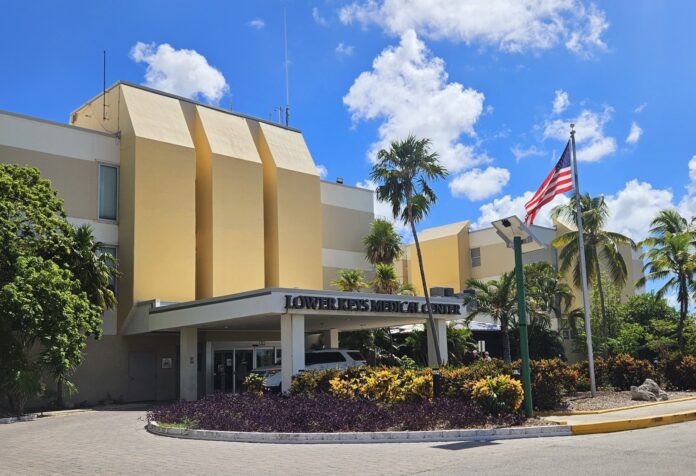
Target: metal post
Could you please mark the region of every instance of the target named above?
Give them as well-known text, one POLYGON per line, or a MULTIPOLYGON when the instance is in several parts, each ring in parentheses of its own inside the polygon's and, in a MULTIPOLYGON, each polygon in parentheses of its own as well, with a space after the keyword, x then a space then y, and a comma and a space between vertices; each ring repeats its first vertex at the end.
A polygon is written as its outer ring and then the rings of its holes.
POLYGON ((590 307, 587 280, 586 260, 585 256, 584 235, 581 206, 581 198, 579 190, 579 183, 577 167, 574 123, 571 124, 571 132, 570 132, 572 148, 574 186, 575 193, 578 234, 578 240, 580 259, 580 265, 582 285, 584 314, 588 360, 589 378, 592 398, 596 396, 596 388, 594 362, 590 314, 590 307))
POLYGON ((521 237, 515 236, 513 240, 515 260, 515 267, 517 290, 519 327, 520 341, 520 350, 522 365, 521 372, 524 395, 524 399, 525 415, 529 418, 533 417, 533 405, 531 387, 527 325, 526 320, 526 307, 524 287, 523 265, 522 258, 522 242, 521 237))

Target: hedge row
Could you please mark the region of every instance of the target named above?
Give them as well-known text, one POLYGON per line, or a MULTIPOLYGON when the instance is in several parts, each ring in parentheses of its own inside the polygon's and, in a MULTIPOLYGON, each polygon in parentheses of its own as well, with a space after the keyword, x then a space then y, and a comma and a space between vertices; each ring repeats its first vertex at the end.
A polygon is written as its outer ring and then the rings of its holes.
MULTIPOLYGON (((344 370, 333 369, 300 373, 292 382, 291 394, 311 397, 317 394, 328 394, 344 398, 389 403, 433 401, 433 375, 430 369, 417 369, 357 367, 344 370)), ((696 357, 675 358, 663 364, 657 370, 649 361, 636 359, 627 355, 619 355, 608 359, 596 358, 595 363, 596 384, 601 387, 609 386, 619 390, 627 390, 633 385, 640 385, 647 378, 653 378, 669 389, 696 390, 696 357)), ((544 410, 556 408, 565 395, 590 389, 587 362, 571 365, 559 359, 533 360, 530 365, 531 369, 533 402, 536 409, 544 410)), ((504 388, 501 394, 510 394, 499 405, 515 406, 514 390, 504 380, 484 383, 483 380, 501 376, 514 376, 519 378, 520 361, 507 364, 500 360, 495 359, 489 362, 481 361, 465 367, 440 369, 442 396, 468 402, 476 401, 474 391, 477 385, 481 387, 501 384, 504 388)), ((488 403, 478 401, 482 406, 488 403)))

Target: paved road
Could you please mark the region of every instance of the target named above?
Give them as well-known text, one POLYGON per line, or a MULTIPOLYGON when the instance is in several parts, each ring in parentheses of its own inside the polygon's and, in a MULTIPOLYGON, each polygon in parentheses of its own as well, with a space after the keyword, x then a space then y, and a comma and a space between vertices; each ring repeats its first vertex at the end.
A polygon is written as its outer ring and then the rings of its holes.
POLYGON ((189 475, 208 474, 348 474, 355 476, 374 474, 437 474, 510 475, 523 474, 544 475, 629 474, 633 475, 692 474, 696 471, 696 453, 692 450, 696 437, 696 422, 612 434, 518 440, 483 443, 427 443, 320 445, 279 445, 181 440, 152 435, 144 430, 144 412, 132 409, 119 411, 98 411, 43 418, 35 421, 0 426, 0 474, 185 474, 189 475))

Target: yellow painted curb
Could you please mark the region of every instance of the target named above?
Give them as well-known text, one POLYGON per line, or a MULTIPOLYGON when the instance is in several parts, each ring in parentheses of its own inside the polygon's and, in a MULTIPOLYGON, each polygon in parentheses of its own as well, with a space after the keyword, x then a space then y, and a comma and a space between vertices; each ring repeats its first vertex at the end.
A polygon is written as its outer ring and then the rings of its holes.
POLYGON ((572 434, 575 435, 616 432, 653 427, 696 420, 696 411, 684 412, 625 420, 619 420, 591 423, 582 423, 570 425, 572 434))
POLYGON ((566 416, 579 415, 602 414, 620 411, 659 405, 681 402, 683 401, 696 400, 696 396, 692 397, 685 397, 673 400, 662 401, 621 407, 598 410, 578 411, 565 411, 555 412, 551 411, 543 412, 536 412, 537 415, 542 416, 566 416))

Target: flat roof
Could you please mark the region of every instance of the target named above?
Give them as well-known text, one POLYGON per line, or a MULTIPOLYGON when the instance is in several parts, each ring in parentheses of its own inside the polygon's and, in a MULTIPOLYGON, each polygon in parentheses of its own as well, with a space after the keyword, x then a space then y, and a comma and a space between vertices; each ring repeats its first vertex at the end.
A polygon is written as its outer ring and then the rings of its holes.
MULTIPOLYGON (((107 92, 120 85, 123 85, 139 89, 156 94, 168 97, 224 113, 274 126, 295 132, 301 133, 302 130, 250 115, 233 111, 192 99, 152 88, 139 84, 123 80, 119 80, 106 89, 107 92)), ((93 97, 71 112, 71 115, 79 111, 100 97, 105 93, 101 92, 93 97)))
POLYGON ((0 109, 0 114, 16 117, 22 119, 33 121, 55 126, 58 126, 81 132, 98 134, 112 138, 118 138, 118 134, 101 131, 96 130, 74 125, 45 119, 0 109))

